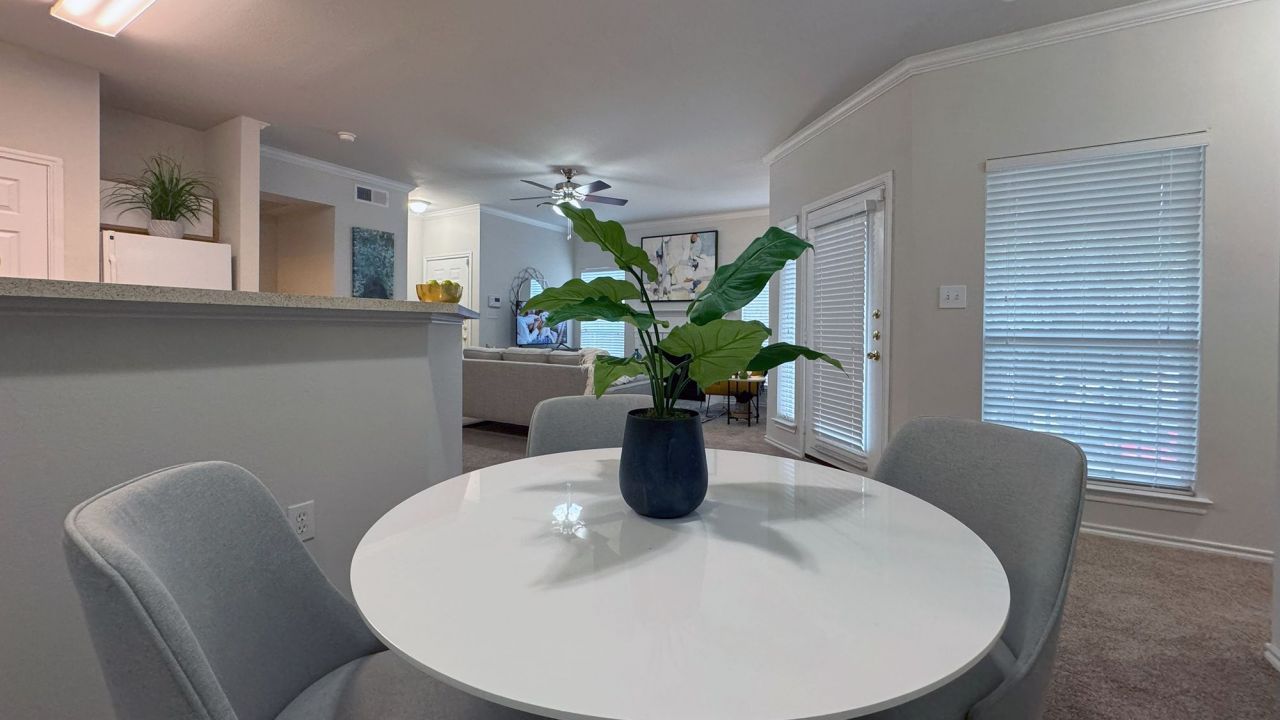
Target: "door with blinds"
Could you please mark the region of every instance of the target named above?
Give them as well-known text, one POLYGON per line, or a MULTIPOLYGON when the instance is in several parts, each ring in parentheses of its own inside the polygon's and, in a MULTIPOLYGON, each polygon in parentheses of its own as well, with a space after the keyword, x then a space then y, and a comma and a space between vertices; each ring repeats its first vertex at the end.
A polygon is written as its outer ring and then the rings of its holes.
POLYGON ((882 294, 884 263, 883 189, 875 189, 805 212, 805 237, 815 247, 807 264, 807 291, 801 290, 807 309, 807 344, 841 361, 844 371, 820 362, 807 364, 804 440, 806 453, 848 469, 865 470, 875 463, 882 443, 884 418, 881 410, 885 316, 882 294))

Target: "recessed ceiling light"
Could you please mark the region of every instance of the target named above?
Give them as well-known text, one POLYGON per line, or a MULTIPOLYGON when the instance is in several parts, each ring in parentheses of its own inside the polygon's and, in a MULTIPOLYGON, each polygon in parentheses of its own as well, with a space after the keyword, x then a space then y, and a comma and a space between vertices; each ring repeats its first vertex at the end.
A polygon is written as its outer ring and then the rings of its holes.
POLYGON ((355 133, 348 131, 338 131, 337 135, 340 140, 344 142, 353 143, 357 140, 357 136, 355 133))
POLYGON ((429 209, 431 202, 418 198, 410 198, 408 202, 408 209, 415 214, 423 214, 429 209))
POLYGON ((52 16, 81 28, 113 37, 117 35, 154 3, 155 0, 58 0, 49 11, 52 16))

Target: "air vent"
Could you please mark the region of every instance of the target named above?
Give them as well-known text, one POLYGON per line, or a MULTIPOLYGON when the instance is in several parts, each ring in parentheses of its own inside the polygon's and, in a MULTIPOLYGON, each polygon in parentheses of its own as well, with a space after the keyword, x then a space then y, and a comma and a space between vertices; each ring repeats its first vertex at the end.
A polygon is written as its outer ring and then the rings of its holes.
POLYGON ((382 207, 388 207, 389 203, 388 195, 387 191, 357 184, 355 187, 355 201, 375 205, 382 207))

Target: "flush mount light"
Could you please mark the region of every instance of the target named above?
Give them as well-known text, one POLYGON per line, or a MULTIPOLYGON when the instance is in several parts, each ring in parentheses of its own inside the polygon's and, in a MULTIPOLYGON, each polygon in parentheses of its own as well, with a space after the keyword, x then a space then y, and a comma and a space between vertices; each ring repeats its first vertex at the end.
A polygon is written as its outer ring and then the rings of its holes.
POLYGON ((117 35, 154 3, 155 0, 58 0, 49 11, 52 16, 81 28, 113 37, 117 35))
POLYGON ((430 202, 419 198, 411 198, 408 202, 408 209, 415 214, 421 214, 426 213, 430 206, 430 202))
POLYGON ((336 134, 339 139, 344 142, 353 143, 357 140, 357 136, 355 133, 348 131, 338 131, 336 134))

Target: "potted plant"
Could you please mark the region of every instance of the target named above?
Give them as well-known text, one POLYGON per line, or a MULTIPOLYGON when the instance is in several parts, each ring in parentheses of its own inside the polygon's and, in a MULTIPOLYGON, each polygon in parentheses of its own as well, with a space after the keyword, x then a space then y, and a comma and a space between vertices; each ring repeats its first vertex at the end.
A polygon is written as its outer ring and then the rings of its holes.
POLYGON ((184 237, 186 223, 196 224, 201 214, 212 209, 213 186, 203 175, 186 172, 179 161, 163 153, 147 158, 142 173, 136 177, 119 179, 107 195, 107 206, 147 212, 149 216, 148 233, 155 236, 178 238, 184 237))
POLYGON ((697 412, 676 407, 676 401, 691 381, 704 388, 744 371, 764 371, 801 357, 824 361, 843 369, 838 361, 818 351, 788 343, 764 344, 772 332, 760 322, 723 319, 724 315, 743 308, 760 293, 773 274, 812 246, 793 234, 772 226, 733 262, 719 268, 687 309, 688 322, 670 330, 670 323, 657 317, 645 284, 657 280, 658 271, 644 251, 628 242, 622 226, 615 221, 599 221, 592 210, 561 203, 557 207, 572 223, 574 231, 583 241, 599 245, 635 282, 606 278, 584 281, 576 278, 557 288, 546 289, 527 303, 550 313, 549 322, 605 320, 626 322, 636 328, 644 356, 621 358, 598 356, 594 368, 594 391, 598 398, 619 377, 641 375, 648 377, 654 408, 631 411, 627 419, 619 470, 619 485, 624 500, 640 515, 663 518, 683 517, 701 505, 707 490, 707 468, 701 422, 697 412), (640 310, 628 302, 640 301, 640 310))

